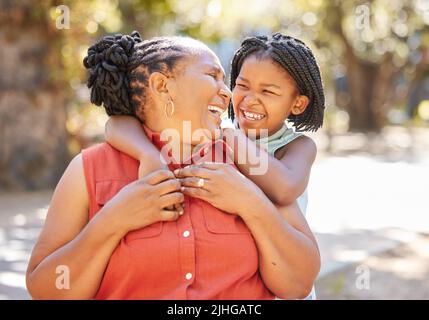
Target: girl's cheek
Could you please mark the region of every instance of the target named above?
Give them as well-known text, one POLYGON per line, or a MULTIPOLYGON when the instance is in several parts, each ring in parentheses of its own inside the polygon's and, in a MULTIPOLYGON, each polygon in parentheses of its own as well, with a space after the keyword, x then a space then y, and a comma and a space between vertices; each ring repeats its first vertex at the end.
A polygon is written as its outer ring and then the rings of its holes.
POLYGON ((232 97, 231 97, 233 105, 236 106, 240 105, 239 104, 243 99, 244 98, 242 94, 240 94, 238 90, 234 89, 232 92, 232 97))

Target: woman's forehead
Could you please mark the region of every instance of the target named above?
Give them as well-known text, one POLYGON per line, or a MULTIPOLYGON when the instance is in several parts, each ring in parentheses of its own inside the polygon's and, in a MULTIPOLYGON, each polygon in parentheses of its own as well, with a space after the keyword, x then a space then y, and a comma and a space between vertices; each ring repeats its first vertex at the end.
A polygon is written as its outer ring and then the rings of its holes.
POLYGON ((210 50, 205 50, 200 52, 200 54, 196 55, 194 61, 195 65, 202 68, 210 68, 220 72, 224 74, 225 72, 221 64, 219 59, 216 55, 215 53, 210 50))

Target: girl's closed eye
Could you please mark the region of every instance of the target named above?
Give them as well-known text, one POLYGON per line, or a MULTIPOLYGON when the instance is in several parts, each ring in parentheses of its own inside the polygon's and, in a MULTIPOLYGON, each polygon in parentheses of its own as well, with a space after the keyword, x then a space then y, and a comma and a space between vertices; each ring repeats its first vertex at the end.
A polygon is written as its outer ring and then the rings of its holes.
POLYGON ((243 88, 247 88, 247 86, 243 84, 239 83, 236 83, 236 86, 243 88))
POLYGON ((267 89, 263 90, 263 93, 266 93, 274 95, 278 95, 278 94, 273 92, 269 90, 265 90, 267 89))

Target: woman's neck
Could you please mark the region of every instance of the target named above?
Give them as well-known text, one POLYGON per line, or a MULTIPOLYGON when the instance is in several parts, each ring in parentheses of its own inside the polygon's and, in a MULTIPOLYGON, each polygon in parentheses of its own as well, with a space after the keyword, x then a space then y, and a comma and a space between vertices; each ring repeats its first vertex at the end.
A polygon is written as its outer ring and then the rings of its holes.
POLYGON ((168 150, 167 151, 172 150, 174 159, 176 163, 182 163, 190 158, 193 153, 199 148, 199 144, 184 140, 183 131, 177 128, 167 127, 160 125, 152 123, 146 123, 145 121, 145 126, 151 130, 152 132, 160 134, 160 139, 165 143, 168 150))

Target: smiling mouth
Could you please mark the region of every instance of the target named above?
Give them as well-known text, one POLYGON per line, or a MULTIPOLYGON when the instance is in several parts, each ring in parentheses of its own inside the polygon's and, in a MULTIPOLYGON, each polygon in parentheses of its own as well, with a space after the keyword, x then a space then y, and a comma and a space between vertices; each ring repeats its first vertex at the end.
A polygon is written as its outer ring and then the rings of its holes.
POLYGON ((252 121, 258 121, 264 119, 266 116, 262 114, 246 111, 242 109, 240 109, 245 119, 252 121))
POLYGON ((221 115, 225 110, 222 108, 217 106, 211 105, 210 106, 209 104, 208 109, 211 113, 220 117, 221 115))

